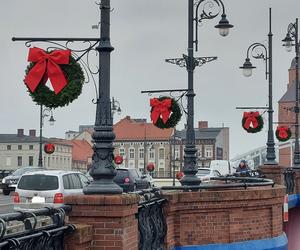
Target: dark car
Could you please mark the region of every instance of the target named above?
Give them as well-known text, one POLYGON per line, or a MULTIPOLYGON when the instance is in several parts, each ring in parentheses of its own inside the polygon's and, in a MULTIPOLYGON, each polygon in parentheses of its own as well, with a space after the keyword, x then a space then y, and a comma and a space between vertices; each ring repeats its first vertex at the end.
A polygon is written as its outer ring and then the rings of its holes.
POLYGON ((147 189, 151 187, 151 184, 148 179, 146 175, 142 175, 139 171, 133 168, 131 169, 121 168, 117 168, 117 174, 114 178, 114 182, 123 188, 123 192, 131 192, 137 190, 143 189, 147 189))
POLYGON ((8 195, 11 193, 9 192, 15 191, 15 189, 20 178, 23 174, 27 172, 31 172, 41 170, 45 170, 44 168, 38 167, 21 167, 13 172, 9 175, 3 178, 2 181, 1 185, 2 191, 4 195, 8 195))

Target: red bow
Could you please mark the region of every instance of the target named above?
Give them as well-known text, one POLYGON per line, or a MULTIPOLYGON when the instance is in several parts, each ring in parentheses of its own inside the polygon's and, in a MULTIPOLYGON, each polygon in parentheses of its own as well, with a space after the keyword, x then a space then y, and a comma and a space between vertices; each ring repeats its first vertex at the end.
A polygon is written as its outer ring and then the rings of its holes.
POLYGON ((288 132, 289 128, 285 126, 279 126, 278 128, 277 126, 278 136, 283 139, 289 138, 288 137, 288 132))
POLYGON ((28 57, 28 61, 36 63, 29 72, 25 78, 25 82, 31 92, 34 92, 44 76, 46 81, 49 78, 53 87, 55 94, 57 94, 66 86, 67 82, 63 72, 58 64, 69 64, 69 59, 71 54, 71 50, 55 50, 48 54, 43 50, 39 48, 30 48, 28 57))
POLYGON ((259 115, 259 112, 244 112, 243 118, 245 118, 246 119, 244 123, 244 127, 247 129, 249 129, 252 122, 252 128, 254 129, 258 127, 258 121, 257 119, 259 115))
POLYGON ((168 121, 171 111, 171 107, 172 101, 170 98, 164 99, 163 101, 159 101, 157 98, 154 98, 150 99, 150 106, 152 107, 151 116, 151 120, 153 121, 154 125, 160 117, 161 117, 164 124, 168 121))

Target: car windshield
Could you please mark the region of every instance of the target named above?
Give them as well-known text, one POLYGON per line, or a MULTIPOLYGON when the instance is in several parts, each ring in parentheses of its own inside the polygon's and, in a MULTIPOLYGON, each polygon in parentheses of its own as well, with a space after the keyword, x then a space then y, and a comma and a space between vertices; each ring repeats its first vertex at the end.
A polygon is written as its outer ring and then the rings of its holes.
POLYGON ((211 174, 210 173, 210 169, 198 169, 197 175, 199 176, 203 176, 211 174))
POLYGON ((33 175, 23 175, 20 180, 18 184, 18 188, 20 189, 27 190, 35 190, 39 191, 54 190, 58 189, 58 177, 56 176, 47 175, 39 174, 35 174, 33 175))

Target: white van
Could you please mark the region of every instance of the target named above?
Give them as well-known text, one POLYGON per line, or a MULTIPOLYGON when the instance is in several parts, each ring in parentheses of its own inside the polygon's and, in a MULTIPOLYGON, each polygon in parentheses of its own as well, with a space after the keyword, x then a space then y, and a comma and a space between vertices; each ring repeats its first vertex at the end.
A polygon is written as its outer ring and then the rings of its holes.
POLYGON ((230 162, 227 160, 212 160, 210 163, 209 168, 213 169, 211 170, 216 170, 222 175, 227 175, 233 173, 234 171, 231 166, 230 162))

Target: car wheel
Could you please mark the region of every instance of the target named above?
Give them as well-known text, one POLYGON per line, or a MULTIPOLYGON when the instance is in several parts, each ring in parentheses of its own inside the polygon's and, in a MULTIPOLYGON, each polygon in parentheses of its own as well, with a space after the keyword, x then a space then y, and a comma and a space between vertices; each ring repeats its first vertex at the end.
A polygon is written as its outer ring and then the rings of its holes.
POLYGON ((3 189, 2 191, 4 195, 9 195, 10 193, 10 191, 8 190, 3 189))

